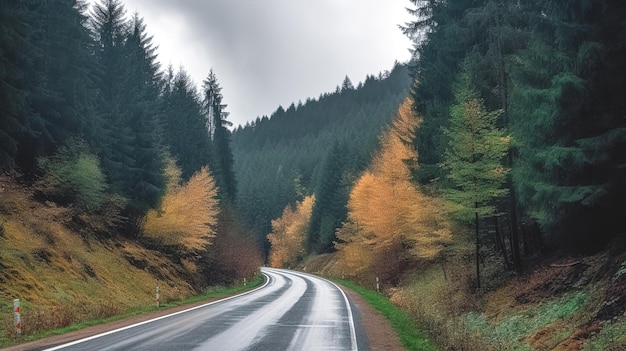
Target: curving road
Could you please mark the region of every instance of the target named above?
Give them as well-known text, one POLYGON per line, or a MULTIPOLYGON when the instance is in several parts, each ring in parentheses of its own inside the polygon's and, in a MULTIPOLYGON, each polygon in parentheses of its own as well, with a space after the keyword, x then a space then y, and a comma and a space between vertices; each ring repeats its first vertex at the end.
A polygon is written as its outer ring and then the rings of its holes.
POLYGON ((335 284, 317 277, 292 271, 262 268, 262 272, 267 278, 266 284, 255 290, 234 297, 187 310, 48 349, 49 350, 152 350, 252 350, 256 351, 273 350, 363 350, 368 348, 355 321, 350 304, 345 294, 335 284))

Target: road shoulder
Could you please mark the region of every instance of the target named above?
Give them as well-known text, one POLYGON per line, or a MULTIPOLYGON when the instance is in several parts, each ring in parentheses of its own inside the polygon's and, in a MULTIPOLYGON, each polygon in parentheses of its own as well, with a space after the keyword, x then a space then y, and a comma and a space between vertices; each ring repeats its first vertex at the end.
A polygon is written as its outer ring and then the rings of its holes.
POLYGON ((352 307, 358 311, 353 311, 358 322, 362 327, 367 339, 368 347, 367 349, 373 351, 406 351, 399 338, 391 326, 389 322, 380 312, 375 309, 362 297, 357 293, 341 285, 339 286, 347 295, 352 307))

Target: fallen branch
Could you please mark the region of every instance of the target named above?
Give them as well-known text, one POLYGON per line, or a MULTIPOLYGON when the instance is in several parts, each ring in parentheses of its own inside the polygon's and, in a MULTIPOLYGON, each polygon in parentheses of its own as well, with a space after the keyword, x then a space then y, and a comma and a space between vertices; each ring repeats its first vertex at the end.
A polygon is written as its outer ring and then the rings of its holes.
POLYGON ((581 263, 582 261, 578 260, 580 261, 575 261, 570 263, 564 264, 550 264, 549 267, 559 268, 570 267, 581 263))

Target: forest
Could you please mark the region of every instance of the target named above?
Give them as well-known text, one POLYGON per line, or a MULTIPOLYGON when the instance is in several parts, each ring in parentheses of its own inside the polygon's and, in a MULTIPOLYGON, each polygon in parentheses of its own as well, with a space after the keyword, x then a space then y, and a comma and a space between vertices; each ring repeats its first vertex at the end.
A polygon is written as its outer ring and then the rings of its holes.
POLYGON ((29 275, 16 268, 59 264, 83 283, 101 284, 106 271, 87 258, 89 250, 121 250, 126 263, 170 282, 177 276, 189 283, 182 295, 253 275, 261 264, 305 270, 369 285, 380 280, 384 296, 412 314, 418 327, 427 331, 439 346, 453 350, 562 349, 617 350, 626 343, 626 225, 619 219, 626 211, 626 114, 626 7, 618 0, 525 1, 479 0, 408 0, 406 5, 412 19, 398 28, 413 41, 412 60, 354 84, 348 76, 333 90, 277 110, 239 127, 231 124, 217 73, 211 67, 199 88, 183 67, 161 67, 147 25, 139 14, 128 15, 121 0, 102 0, 91 6, 78 0, 0 2, 0 244, 0 300, 10 300, 12 294, 7 285, 29 275), (66 230, 86 244, 85 252, 70 255, 60 243, 72 242, 66 230), (11 241, 28 237, 28 253, 20 253, 11 241), (35 207, 46 215, 29 216, 35 207))
MULTIPOLYGON (((104 238, 124 237, 169 256, 175 261, 181 257, 190 260, 198 277, 193 279, 196 286, 231 281, 256 270, 242 269, 231 262, 234 248, 257 252, 255 240, 234 222, 236 183, 233 172, 233 157, 230 148, 231 127, 216 72, 208 66, 206 78, 199 89, 182 66, 176 70, 171 66, 160 67, 155 46, 139 13, 129 15, 120 0, 106 0, 89 5, 82 1, 17 1, 1 2, 0 17, 0 166, 3 176, 32 190, 34 200, 69 208, 69 225, 104 238)), ((262 259, 260 254, 250 254, 252 266, 259 265, 262 259)))
POLYGON ((443 348, 469 350, 498 349, 620 350, 626 342, 624 281, 626 227, 619 217, 626 212, 626 101, 623 97, 626 68, 626 8, 619 1, 530 1, 524 2, 448 0, 412 0, 409 10, 414 19, 400 27, 413 40, 413 59, 407 64, 412 84, 407 97, 379 135, 379 144, 342 193, 340 205, 325 210, 342 221, 317 224, 323 186, 286 205, 280 215, 271 221, 269 264, 298 268, 353 280, 372 288, 383 282, 386 297, 412 312, 443 348), (318 228, 335 223, 327 239, 320 242, 318 228))

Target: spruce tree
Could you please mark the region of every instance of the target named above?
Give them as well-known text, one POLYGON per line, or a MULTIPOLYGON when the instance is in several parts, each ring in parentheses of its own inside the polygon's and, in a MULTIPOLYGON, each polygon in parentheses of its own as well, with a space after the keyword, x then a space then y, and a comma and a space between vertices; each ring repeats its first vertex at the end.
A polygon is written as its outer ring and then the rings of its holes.
POLYGON ((234 202, 236 190, 236 182, 233 169, 233 155, 230 146, 231 133, 228 127, 232 126, 231 122, 227 120, 228 114, 225 110, 226 106, 222 101, 221 89, 216 76, 212 69, 203 83, 204 101, 208 132, 211 138, 212 152, 212 163, 210 168, 213 173, 219 188, 220 198, 230 202, 234 202))
POLYGON ((134 220, 143 216, 148 209, 157 205, 165 186, 163 175, 163 158, 157 121, 159 89, 159 67, 156 61, 155 49, 145 31, 145 26, 139 16, 135 15, 131 21, 126 20, 124 6, 118 0, 107 0, 94 6, 92 14, 92 28, 98 44, 96 54, 100 69, 98 73, 98 97, 97 108, 102 120, 101 128, 102 133, 96 136, 96 143, 102 158, 105 171, 114 191, 128 198, 127 210, 133 226, 134 220))
POLYGON ((126 93, 123 101, 125 120, 132 136, 129 146, 132 150, 132 166, 126 170, 124 191, 131 198, 132 212, 143 215, 148 209, 153 208, 158 204, 165 187, 165 181, 163 175, 164 164, 160 131, 158 127, 158 105, 160 77, 158 64, 156 60, 155 47, 151 44, 152 38, 146 34, 146 28, 141 18, 136 13, 132 20, 132 31, 126 39, 124 49, 126 60, 126 79, 121 88, 126 93))
POLYGON ((347 210, 346 206, 348 198, 348 191, 343 183, 344 173, 344 163, 347 157, 346 146, 336 142, 331 148, 325 159, 321 169, 320 181, 315 192, 316 198, 312 211, 307 241, 310 251, 320 253, 327 252, 333 248, 333 243, 336 239, 335 232, 347 218, 347 210))
POLYGON ((201 100, 192 80, 182 67, 176 74, 170 65, 165 74, 160 106, 161 123, 165 145, 181 167, 183 179, 187 180, 204 166, 210 165, 210 139, 207 128, 201 100))

